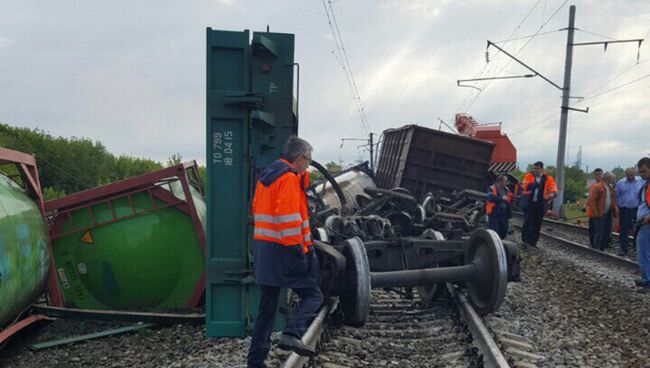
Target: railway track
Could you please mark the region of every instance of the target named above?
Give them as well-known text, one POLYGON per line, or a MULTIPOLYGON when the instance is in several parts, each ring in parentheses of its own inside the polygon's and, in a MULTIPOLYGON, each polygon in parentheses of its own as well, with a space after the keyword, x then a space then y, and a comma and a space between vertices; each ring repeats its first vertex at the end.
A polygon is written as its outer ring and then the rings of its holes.
MULTIPOLYGON (((542 237, 552 240, 561 245, 570 248, 575 251, 585 255, 597 258, 605 262, 613 264, 635 271, 639 269, 636 260, 636 253, 633 246, 633 241, 631 237, 630 241, 630 252, 625 256, 620 256, 615 253, 618 248, 618 233, 614 233, 615 240, 605 252, 589 247, 589 239, 588 228, 576 225, 548 219, 544 219, 540 233, 542 237)), ((511 224, 519 230, 521 230, 521 222, 511 224)), ((523 222, 523 216, 518 214, 518 219, 523 222)))
MULTIPOLYGON (((423 304, 415 299, 407 299, 393 291, 374 291, 369 320, 363 328, 353 328, 342 326, 326 326, 327 317, 336 307, 335 302, 323 307, 302 338, 304 343, 314 346, 320 341, 319 355, 311 361, 292 353, 287 356, 277 352, 274 359, 286 358, 281 364, 278 360, 277 365, 286 368, 295 368, 309 366, 328 368, 363 367, 509 367, 511 363, 517 366, 534 367, 534 363, 520 357, 502 353, 501 348, 511 346, 493 338, 502 334, 493 333, 488 323, 476 314, 463 293, 448 285, 446 294, 432 303, 423 304)), ((513 344, 527 345, 517 341, 513 344)))

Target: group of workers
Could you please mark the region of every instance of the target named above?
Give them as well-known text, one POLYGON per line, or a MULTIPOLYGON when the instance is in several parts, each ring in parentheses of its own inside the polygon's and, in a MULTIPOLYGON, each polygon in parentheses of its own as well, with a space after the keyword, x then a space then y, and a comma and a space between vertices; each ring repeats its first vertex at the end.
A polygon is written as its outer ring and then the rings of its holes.
POLYGON ((625 169, 625 177, 617 181, 615 176, 611 173, 603 173, 602 169, 598 168, 594 170, 594 176, 595 182, 590 186, 588 195, 585 205, 585 210, 589 218, 589 231, 591 247, 604 250, 608 247, 612 230, 612 224, 618 222, 619 234, 619 256, 624 256, 628 254, 630 237, 635 238, 637 257, 642 277, 634 282, 644 292, 650 292, 650 157, 644 157, 637 162, 638 177, 633 167, 625 169))
MULTIPOLYGON (((644 157, 638 161, 636 170, 640 176, 637 176, 634 168, 625 169, 625 177, 617 181, 613 173, 605 173, 599 168, 593 171, 595 181, 589 188, 588 195, 583 208, 589 218, 589 240, 592 248, 604 250, 608 247, 613 225, 618 222, 620 247, 619 256, 625 256, 628 252, 630 235, 634 237, 641 278, 634 282, 644 292, 650 292, 650 157, 644 157)), ((503 240, 508 235, 508 220, 511 216, 511 204, 515 196, 520 197, 520 205, 524 212, 524 223, 522 227, 521 239, 524 246, 537 247, 543 218, 549 204, 557 196, 557 187, 552 177, 544 172, 544 164, 536 161, 531 172, 526 173, 519 187, 515 187, 514 194, 508 187, 508 179, 503 175, 498 176, 494 185, 489 188, 487 194, 486 213, 488 217, 488 228, 496 231, 503 240)))
POLYGON ((508 223, 512 213, 511 206, 515 196, 519 197, 519 202, 524 214, 524 221, 521 232, 521 239, 524 246, 537 247, 543 218, 550 203, 557 195, 557 187, 553 178, 545 172, 543 162, 539 161, 533 164, 532 171, 525 174, 520 186, 516 185, 513 192, 508 186, 508 178, 504 175, 498 175, 495 184, 490 187, 487 192, 486 211, 488 218, 488 228, 494 230, 503 240, 508 236, 508 223))

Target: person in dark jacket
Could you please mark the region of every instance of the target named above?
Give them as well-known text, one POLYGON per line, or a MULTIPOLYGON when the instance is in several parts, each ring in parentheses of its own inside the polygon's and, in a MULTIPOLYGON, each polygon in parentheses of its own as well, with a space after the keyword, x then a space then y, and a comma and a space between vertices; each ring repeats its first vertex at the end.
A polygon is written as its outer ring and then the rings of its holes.
POLYGON ((267 367, 263 364, 270 350, 270 336, 277 311, 280 290, 284 288, 289 288, 300 297, 301 301, 293 311, 291 319, 287 323, 279 340, 278 347, 305 356, 312 356, 316 354, 313 348, 302 343, 300 339, 305 331, 307 324, 322 303, 323 296, 319 286, 319 273, 317 256, 312 248, 312 240, 306 198, 304 190, 308 185, 308 175, 306 171, 311 161, 312 147, 306 141, 292 136, 285 145, 282 159, 276 161, 263 170, 256 186, 253 202, 253 212, 255 224, 253 248, 254 276, 260 290, 260 304, 253 331, 247 362, 249 368, 267 367))
POLYGON ((637 164, 638 171, 644 183, 638 194, 639 198, 639 206, 637 210, 636 239, 637 261, 639 265, 641 274, 641 279, 635 281, 636 285, 641 287, 640 292, 650 293, 650 157, 642 157, 637 164))
POLYGON ((587 209, 591 216, 592 223, 594 228, 594 239, 592 247, 601 250, 605 250, 608 244, 611 233, 611 229, 612 219, 618 219, 618 211, 616 205, 615 191, 613 187, 610 183, 613 182, 613 174, 609 173, 605 173, 600 182, 591 187, 586 203, 587 209))
POLYGON ((524 207, 524 223, 522 227, 522 241, 526 246, 536 247, 541 229, 542 222, 547 206, 547 202, 553 200, 557 194, 557 187, 552 176, 545 173, 543 163, 539 161, 533 164, 533 170, 525 175, 522 181, 522 207, 524 207))
POLYGON ((510 206, 512 202, 513 195, 507 186, 508 178, 504 175, 498 175, 495 184, 490 187, 487 192, 486 213, 488 217, 488 228, 495 231, 501 239, 505 239, 508 233, 508 222, 511 212, 510 206))

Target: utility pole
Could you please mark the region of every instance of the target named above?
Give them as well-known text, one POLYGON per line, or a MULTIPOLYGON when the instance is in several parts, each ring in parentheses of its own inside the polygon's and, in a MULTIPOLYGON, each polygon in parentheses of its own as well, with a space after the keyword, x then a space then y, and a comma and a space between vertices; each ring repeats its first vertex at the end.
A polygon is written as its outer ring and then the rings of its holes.
MULTIPOLYGON (((488 50, 491 46, 497 49, 530 71, 535 73, 516 76, 494 77, 457 80, 458 87, 470 87, 480 89, 469 85, 461 85, 461 83, 500 79, 524 78, 539 77, 563 92, 562 97, 560 127, 558 142, 558 149, 556 165, 556 181, 558 188, 558 194, 553 204, 553 211, 559 215, 562 208, 564 194, 565 180, 564 170, 565 166, 566 144, 568 113, 569 110, 588 113, 590 108, 582 109, 575 108, 569 106, 569 101, 572 97, 570 93, 571 76, 573 53, 573 47, 578 46, 603 45, 606 52, 608 44, 621 43, 638 43, 639 50, 644 39, 633 39, 574 43, 575 21, 575 13, 576 9, 574 5, 570 7, 568 32, 567 37, 564 79, 564 85, 561 87, 540 73, 494 43, 488 40, 486 51, 486 61, 489 61, 488 50)), ((637 64, 639 61, 639 52, 637 52, 637 64)))
POLYGON ((370 169, 373 173, 374 171, 374 148, 373 150, 374 144, 373 139, 374 133, 370 132, 369 135, 369 141, 370 161, 370 169))
POLYGON ((364 146, 369 146, 370 159, 369 162, 370 169, 374 172, 374 133, 370 132, 369 135, 368 139, 358 138, 341 138, 341 143, 340 148, 342 148, 344 144, 345 141, 357 141, 366 142, 366 144, 357 146, 357 148, 366 147, 364 146))
POLYGON ((562 90, 562 99, 560 125, 560 129, 558 141, 558 149, 556 165, 556 180, 558 188, 558 194, 553 204, 553 211, 557 214, 561 215, 561 207, 563 203, 563 198, 565 183, 564 172, 564 168, 566 149, 566 138, 570 92, 571 76, 573 53, 573 44, 575 28, 575 6, 571 4, 569 14, 569 25, 567 31, 566 57, 565 59, 564 82, 562 90))

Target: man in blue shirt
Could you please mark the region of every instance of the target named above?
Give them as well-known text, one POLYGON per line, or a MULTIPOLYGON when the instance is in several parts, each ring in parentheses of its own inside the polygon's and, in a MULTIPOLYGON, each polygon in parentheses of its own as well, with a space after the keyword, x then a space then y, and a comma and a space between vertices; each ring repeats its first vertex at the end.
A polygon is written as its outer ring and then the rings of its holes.
POLYGON ((618 181, 615 188, 616 191, 617 205, 619 209, 619 232, 620 250, 619 255, 625 255, 628 251, 628 246, 630 229, 634 228, 636 221, 636 217, 639 204, 639 194, 644 182, 640 177, 636 176, 634 168, 627 168, 625 171, 625 177, 618 181))
POLYGON ((650 292, 650 157, 643 157, 637 164, 638 170, 641 177, 645 182, 642 188, 638 194, 639 198, 639 205, 637 213, 637 225, 638 231, 636 239, 637 253, 637 259, 641 273, 641 279, 636 281, 636 285, 642 287, 641 292, 650 292))

